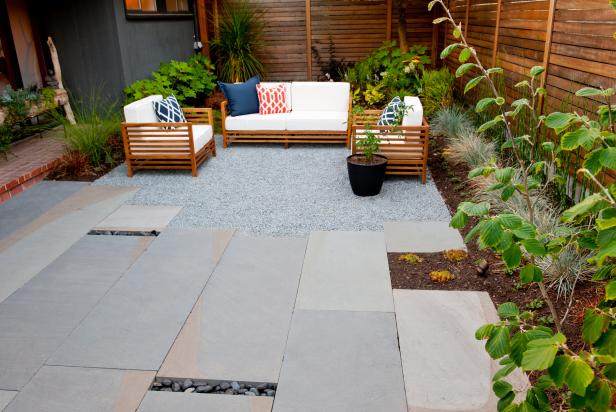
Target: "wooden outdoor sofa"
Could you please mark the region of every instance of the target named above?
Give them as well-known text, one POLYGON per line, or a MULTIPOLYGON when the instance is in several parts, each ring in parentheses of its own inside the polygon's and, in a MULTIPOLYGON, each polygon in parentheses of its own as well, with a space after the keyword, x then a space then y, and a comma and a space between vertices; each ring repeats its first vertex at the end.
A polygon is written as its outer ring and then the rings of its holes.
POLYGON ((349 83, 341 82, 292 82, 283 84, 287 85, 291 106, 290 112, 286 113, 262 115, 258 113, 238 116, 229 116, 227 100, 221 104, 223 143, 225 148, 232 143, 280 143, 286 148, 291 143, 323 143, 344 144, 350 148, 350 141, 351 129, 350 125, 352 102, 349 83))
POLYGON ((127 168, 127 173, 130 178, 136 169, 180 169, 191 170, 192 176, 197 176, 199 165, 210 156, 216 156, 216 147, 213 132, 213 113, 211 108, 182 108, 188 123, 162 123, 157 121, 152 105, 152 101, 162 99, 162 96, 151 96, 124 107, 126 122, 122 123, 122 132, 127 168))
POLYGON ((405 102, 409 107, 413 106, 416 111, 414 116, 405 116, 400 126, 378 126, 377 122, 382 110, 366 110, 353 116, 353 120, 351 136, 351 148, 353 154, 358 153, 357 141, 365 138, 368 132, 372 132, 380 138, 379 153, 388 158, 386 175, 420 176, 423 184, 426 183, 429 146, 429 124, 423 116, 419 99, 406 96, 405 102))

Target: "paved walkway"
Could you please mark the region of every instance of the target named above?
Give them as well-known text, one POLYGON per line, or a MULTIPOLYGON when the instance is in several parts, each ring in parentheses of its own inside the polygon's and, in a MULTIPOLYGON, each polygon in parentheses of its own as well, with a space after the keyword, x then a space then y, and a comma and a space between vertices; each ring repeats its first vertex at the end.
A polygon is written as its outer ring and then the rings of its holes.
POLYGON ((6 158, 0 156, 0 204, 40 182, 56 164, 58 160, 65 151, 65 145, 62 139, 63 129, 55 128, 29 138, 15 144, 6 158))
MULTIPOLYGON (((496 318, 495 308, 486 293, 391 290, 386 256, 387 250, 406 247, 399 228, 409 228, 401 223, 387 223, 385 231, 314 231, 306 236, 275 237, 246 234, 227 229, 172 228, 168 224, 182 211, 179 207, 126 205, 133 188, 74 186, 75 192, 33 215, 33 222, 17 225, 11 233, 0 233, 0 276, 2 280, 0 310, 0 412, 138 411, 143 412, 184 411, 256 412, 493 411, 497 402, 491 391, 491 375, 497 367, 474 337, 475 328, 496 318), (154 379, 185 378, 213 381, 268 382, 278 384, 275 397, 148 391, 154 379), (160 236, 87 235, 90 230, 160 230, 160 236)), ((422 247, 437 251, 441 245, 459 245, 459 233, 443 229, 432 243, 418 238, 423 228, 417 225, 407 236, 422 247)), ((7 218, 19 216, 19 208, 5 208, 7 218)))

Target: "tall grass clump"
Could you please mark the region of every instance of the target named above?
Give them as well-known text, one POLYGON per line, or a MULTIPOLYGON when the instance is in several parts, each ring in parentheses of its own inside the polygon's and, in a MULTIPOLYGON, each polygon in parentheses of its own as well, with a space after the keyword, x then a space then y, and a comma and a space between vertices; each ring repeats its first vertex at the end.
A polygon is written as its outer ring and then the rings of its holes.
POLYGON ((453 106, 444 108, 436 112, 431 121, 430 128, 433 135, 441 135, 451 139, 456 138, 462 130, 473 128, 473 123, 471 117, 467 114, 465 110, 458 106, 453 106))
POLYGON ((448 139, 448 157, 455 162, 465 164, 472 169, 490 164, 496 160, 497 155, 495 146, 493 142, 485 140, 482 134, 478 133, 475 129, 469 128, 465 128, 460 130, 457 137, 448 139))
POLYGON ((216 57, 216 61, 219 72, 219 80, 226 82, 242 82, 254 76, 263 74, 264 70, 263 65, 255 55, 256 49, 260 46, 263 29, 263 24, 259 14, 244 0, 231 6, 227 4, 223 10, 223 17, 220 23, 219 37, 211 41, 212 51, 216 57))
POLYGON ((445 66, 439 70, 426 70, 422 73, 419 93, 422 100, 423 107, 425 116, 430 117, 439 110, 443 108, 450 107, 453 103, 453 89, 455 81, 454 75, 445 66))
POLYGON ((70 124, 65 118, 58 116, 58 120, 64 125, 65 133, 65 140, 69 149, 84 154, 95 168, 99 168, 106 163, 113 163, 113 153, 114 139, 119 139, 120 133, 120 124, 122 120, 119 104, 115 101, 105 98, 98 92, 93 92, 87 98, 74 100, 73 108, 77 124, 70 124))

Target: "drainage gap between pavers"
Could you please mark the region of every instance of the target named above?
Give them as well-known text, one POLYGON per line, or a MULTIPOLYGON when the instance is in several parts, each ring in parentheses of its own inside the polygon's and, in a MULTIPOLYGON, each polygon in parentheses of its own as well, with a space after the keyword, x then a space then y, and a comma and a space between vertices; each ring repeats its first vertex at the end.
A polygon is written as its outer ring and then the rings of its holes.
POLYGON ((95 235, 118 236, 138 236, 155 237, 160 235, 160 231, 153 230, 149 231, 117 230, 101 230, 93 229, 88 232, 88 235, 95 235))
POLYGON ((156 391, 195 393, 199 394, 202 393, 250 396, 261 396, 274 397, 276 393, 277 383, 259 382, 231 381, 223 380, 205 380, 185 378, 156 378, 149 390, 156 391))

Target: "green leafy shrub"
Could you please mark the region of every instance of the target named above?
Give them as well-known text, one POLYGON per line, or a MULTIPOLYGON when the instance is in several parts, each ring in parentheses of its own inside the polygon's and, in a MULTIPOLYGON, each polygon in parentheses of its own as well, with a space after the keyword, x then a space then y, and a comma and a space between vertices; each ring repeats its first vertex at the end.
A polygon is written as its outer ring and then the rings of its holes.
POLYGON ((220 79, 225 82, 242 82, 256 75, 262 75, 264 71, 263 66, 255 54, 256 50, 260 45, 263 28, 263 24, 259 14, 253 9, 249 3, 244 0, 225 6, 219 28, 219 37, 211 41, 212 51, 215 55, 220 79))
POLYGON ((364 136, 360 139, 358 139, 356 144, 358 148, 362 151, 362 153, 368 161, 371 161, 373 157, 379 150, 380 138, 376 134, 371 131, 366 131, 364 136))
POLYGON ((600 177, 602 172, 616 172, 616 106, 612 102, 614 89, 583 88, 575 94, 582 97, 593 97, 606 103, 598 109, 596 121, 585 114, 559 112, 539 116, 539 100, 547 91, 537 85, 545 69, 538 66, 531 68, 528 79, 514 86, 528 95, 508 104, 494 85, 492 78, 504 72, 502 68, 485 68, 465 38, 461 26, 454 19, 443 0, 431 0, 429 9, 438 4, 445 10, 445 16, 435 20, 435 24, 446 22, 452 25, 456 42, 446 47, 440 56, 446 58, 456 49, 461 49, 456 76, 461 77, 472 70, 479 74, 466 84, 465 93, 482 83, 490 85, 490 94, 477 102, 475 109, 478 113, 494 107, 498 113, 478 128, 480 132, 502 125, 506 142, 501 146, 510 154, 509 165, 492 164, 471 170, 469 177, 492 178, 493 184, 484 190, 498 193, 502 202, 498 210, 489 201, 461 203, 451 222, 454 228, 463 228, 473 222, 465 241, 476 240, 480 246, 498 253, 509 270, 519 270, 520 284, 537 286, 550 312, 549 317, 535 319, 532 312, 522 310, 511 302, 498 306, 499 322, 482 326, 476 333, 476 339, 485 340, 486 351, 503 366, 493 377, 493 391, 499 399, 498 411, 551 411, 549 391, 563 410, 601 412, 613 410, 616 383, 616 183, 604 184, 600 177), (569 345, 548 289, 551 284, 539 260, 549 257, 562 262, 561 255, 572 252, 586 256, 594 281, 603 283, 605 292, 601 302, 586 309, 581 333, 585 345, 577 351, 569 345), (561 151, 578 151, 584 158, 583 168, 577 172, 590 181, 595 190, 582 200, 556 215, 564 225, 559 230, 545 231, 538 225, 541 206, 535 202, 550 181, 550 161, 561 151), (515 390, 505 378, 517 368, 534 377, 524 399, 517 402, 515 390), (532 149, 525 153, 524 149, 537 143, 544 126, 554 131, 560 142, 545 142, 541 144, 546 156, 540 159, 532 149), (519 213, 502 212, 503 205, 514 205, 515 198, 526 205, 519 213), (513 128, 519 117, 527 120, 523 134, 513 128))
POLYGON ((405 53, 397 47, 395 41, 386 42, 361 61, 346 70, 344 78, 352 84, 354 103, 371 107, 379 106, 395 96, 418 95, 421 87, 421 75, 426 65, 430 64, 430 58, 426 55, 427 47, 420 45, 412 46, 409 51, 405 53), (378 90, 379 94, 375 94, 374 90, 378 90))
POLYGON ((161 94, 166 97, 171 94, 175 95, 181 105, 192 106, 203 105, 204 99, 211 94, 216 85, 215 81, 214 68, 209 59, 201 54, 194 54, 186 61, 172 61, 168 63, 161 64, 159 70, 152 73, 152 79, 146 79, 137 81, 124 89, 127 99, 127 103, 152 95, 161 94))
POLYGON ((455 76, 446 68, 444 67, 439 70, 424 70, 421 77, 421 87, 419 91, 419 96, 421 97, 424 113, 427 117, 431 116, 440 109, 450 107, 453 103, 453 91, 455 80, 455 76))

